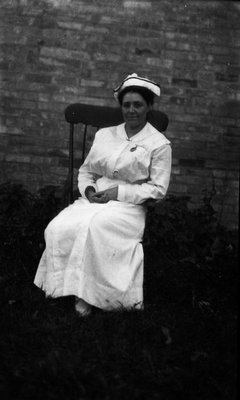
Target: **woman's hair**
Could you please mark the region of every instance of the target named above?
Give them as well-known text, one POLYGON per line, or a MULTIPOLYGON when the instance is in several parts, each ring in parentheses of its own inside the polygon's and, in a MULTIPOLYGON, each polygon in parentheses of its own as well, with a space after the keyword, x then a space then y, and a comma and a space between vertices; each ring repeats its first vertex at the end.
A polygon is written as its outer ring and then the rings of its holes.
POLYGON ((148 106, 151 105, 153 105, 154 101, 154 93, 152 92, 148 89, 143 87, 135 86, 129 86, 121 91, 118 96, 118 100, 121 106, 122 104, 124 95, 129 92, 134 92, 138 93, 143 97, 146 102, 148 106))

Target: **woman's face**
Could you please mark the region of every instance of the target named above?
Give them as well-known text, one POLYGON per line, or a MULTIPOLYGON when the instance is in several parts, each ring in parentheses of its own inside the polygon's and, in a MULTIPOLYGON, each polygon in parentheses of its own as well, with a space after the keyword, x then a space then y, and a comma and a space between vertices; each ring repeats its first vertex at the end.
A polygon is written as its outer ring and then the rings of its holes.
POLYGON ((147 118, 147 114, 151 107, 147 104, 145 100, 139 93, 135 92, 129 92, 124 95, 122 102, 122 110, 123 118, 126 123, 127 127, 133 130, 141 130, 144 126, 146 124, 147 118))

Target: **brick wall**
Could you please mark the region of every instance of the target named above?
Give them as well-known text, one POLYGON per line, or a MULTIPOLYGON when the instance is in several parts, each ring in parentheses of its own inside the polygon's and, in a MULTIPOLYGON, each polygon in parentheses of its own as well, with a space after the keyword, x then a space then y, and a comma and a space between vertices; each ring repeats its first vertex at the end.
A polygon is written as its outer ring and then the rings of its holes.
MULTIPOLYGON (((168 114, 170 122, 167 134, 173 145, 173 170, 170 188, 171 193, 191 196, 193 205, 198 205, 204 193, 215 189, 214 205, 218 213, 220 221, 230 228, 237 226, 238 187, 238 136, 240 103, 239 82, 239 34, 240 4, 233 1, 218 1, 140 0, 136 1, 110 0, 1 0, 1 46, 0 65, 1 73, 0 160, 1 164, 0 181, 20 181, 33 191, 48 184, 63 184, 67 175, 68 128, 64 118, 64 109, 71 102, 81 102, 94 104, 115 105, 111 91, 127 74, 136 72, 156 80, 161 84, 162 96, 155 106, 168 114)), ((81 148, 81 141, 77 138, 77 148, 81 148)))

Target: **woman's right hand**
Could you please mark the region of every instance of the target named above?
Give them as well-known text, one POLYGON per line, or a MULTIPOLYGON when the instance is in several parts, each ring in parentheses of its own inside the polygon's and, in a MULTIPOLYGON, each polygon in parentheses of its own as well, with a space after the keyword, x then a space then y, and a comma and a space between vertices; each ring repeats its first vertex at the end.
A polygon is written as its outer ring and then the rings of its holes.
POLYGON ((118 186, 101 191, 97 192, 96 192, 94 187, 90 186, 88 186, 85 191, 85 194, 90 203, 106 203, 111 200, 117 200, 118 192, 118 186))
POLYGON ((103 191, 96 192, 92 197, 93 202, 100 203, 106 203, 112 200, 117 201, 118 191, 118 186, 111 188, 103 190, 103 191))
POLYGON ((88 186, 85 191, 86 198, 88 199, 90 203, 93 203, 94 201, 92 197, 93 197, 96 192, 94 188, 95 187, 89 186, 88 186))

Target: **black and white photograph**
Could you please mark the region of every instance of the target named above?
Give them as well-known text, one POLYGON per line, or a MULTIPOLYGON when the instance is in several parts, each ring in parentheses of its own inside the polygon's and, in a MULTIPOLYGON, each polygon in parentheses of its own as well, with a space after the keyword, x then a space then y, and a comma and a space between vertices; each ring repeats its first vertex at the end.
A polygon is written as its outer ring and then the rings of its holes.
POLYGON ((240 1, 228 0, 0 0, 0 389, 0 400, 236 400, 238 363, 238 250, 240 115, 240 1))

